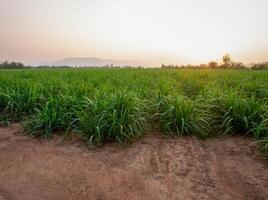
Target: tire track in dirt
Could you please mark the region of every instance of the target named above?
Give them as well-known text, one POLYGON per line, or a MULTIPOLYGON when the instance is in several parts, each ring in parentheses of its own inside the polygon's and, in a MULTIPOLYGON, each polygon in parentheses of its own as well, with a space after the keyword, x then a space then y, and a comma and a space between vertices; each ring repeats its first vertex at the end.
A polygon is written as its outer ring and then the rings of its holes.
MULTIPOLYGON (((166 159, 170 157, 169 156, 168 154, 164 155, 162 153, 162 148, 164 145, 162 141, 156 148, 155 146, 156 151, 152 151, 152 160, 153 158, 155 162, 153 162, 151 159, 151 163, 152 165, 155 163, 157 168, 157 171, 156 171, 164 180, 164 184, 166 185, 168 194, 168 198, 172 200, 174 199, 174 191, 172 185, 171 179, 169 176, 170 169, 169 171, 170 165, 169 167, 170 163, 169 160, 166 159)), ((173 145, 169 147, 172 149, 175 147, 173 145)))
POLYGON ((245 153, 248 149, 247 145, 242 145, 237 148, 237 144, 234 143, 234 140, 238 140, 240 138, 232 138, 232 140, 228 139, 228 142, 221 144, 222 148, 227 150, 220 153, 221 156, 215 156, 217 161, 215 167, 217 175, 219 178, 221 187, 225 190, 229 192, 233 199, 237 199, 246 200, 256 199, 261 200, 268 199, 268 194, 264 191, 267 191, 268 187, 268 177, 258 172, 263 171, 263 170, 267 172, 263 167, 254 157, 250 157, 245 153), (249 165, 255 165, 255 169, 253 170, 250 169, 249 165), (250 173, 250 176, 247 174, 250 173))

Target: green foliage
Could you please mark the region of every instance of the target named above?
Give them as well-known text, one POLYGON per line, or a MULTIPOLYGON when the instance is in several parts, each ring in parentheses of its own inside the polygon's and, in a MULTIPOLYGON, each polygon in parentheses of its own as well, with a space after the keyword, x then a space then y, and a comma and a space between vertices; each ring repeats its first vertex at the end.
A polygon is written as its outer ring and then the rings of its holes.
POLYGON ((32 135, 46 137, 51 137, 54 131, 68 131, 71 129, 75 130, 78 126, 77 105, 77 100, 71 97, 50 97, 50 98, 45 105, 39 108, 35 108, 35 114, 29 117, 29 118, 26 122, 25 127, 32 135))
POLYGON ((259 147, 259 149, 258 147, 259 152, 266 153, 267 155, 268 151, 268 137, 263 137, 265 138, 260 139, 257 143, 259 147))
POLYGON ((87 99, 84 103, 84 107, 80 115, 80 122, 81 130, 86 138, 87 142, 92 143, 99 145, 107 142, 114 141, 122 144, 128 142, 137 137, 141 135, 143 129, 146 123, 145 115, 144 110, 144 106, 140 100, 129 94, 125 93, 119 93, 111 96, 107 95, 103 95, 99 96, 93 100, 87 99))
POLYGON ((226 134, 227 132, 232 133, 249 134, 257 138, 260 138, 267 135, 267 129, 265 121, 267 120, 267 108, 266 104, 261 101, 259 101, 254 97, 244 98, 240 96, 233 93, 224 95, 220 98, 219 107, 220 112, 219 113, 222 117, 222 126, 225 130, 226 134))
POLYGON ((225 133, 246 134, 252 136, 261 141, 266 141, 268 125, 267 108, 268 92, 268 72, 255 70, 220 70, 160 69, 110 69, 106 68, 102 69, 45 69, 1 70, 0 77, 0 124, 7 124, 16 121, 25 121, 25 129, 33 135, 44 137, 51 137, 56 131, 65 133, 74 132, 83 136, 87 142, 99 145, 109 142, 127 143, 142 135, 144 128, 161 128, 163 133, 174 135, 194 135, 204 138, 225 133))
POLYGON ((28 114, 32 114, 36 101, 36 94, 34 90, 34 87, 31 88, 27 86, 18 86, 14 88, 8 88, 4 91, 0 92, 0 108, 3 113, 9 118, 14 121, 19 120, 20 120, 28 114))
POLYGON ((170 96, 166 97, 161 97, 159 102, 160 112, 160 118, 161 128, 164 133, 179 135, 188 135, 193 134, 199 137, 205 138, 209 136, 210 131, 211 127, 209 121, 209 114, 206 109, 202 106, 202 102, 198 101, 193 101, 185 97, 181 96, 170 96))

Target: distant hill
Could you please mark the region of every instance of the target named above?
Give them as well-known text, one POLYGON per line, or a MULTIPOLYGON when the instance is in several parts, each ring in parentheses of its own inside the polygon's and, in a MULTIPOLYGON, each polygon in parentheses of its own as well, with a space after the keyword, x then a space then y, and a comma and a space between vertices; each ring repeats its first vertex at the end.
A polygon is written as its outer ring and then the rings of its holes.
POLYGON ((57 61, 53 63, 48 64, 50 65, 57 66, 105 66, 109 65, 120 66, 131 66, 135 67, 140 66, 145 66, 145 64, 141 62, 137 61, 129 60, 120 60, 106 59, 102 59, 94 57, 69 57, 71 58, 66 58, 62 60, 57 61))

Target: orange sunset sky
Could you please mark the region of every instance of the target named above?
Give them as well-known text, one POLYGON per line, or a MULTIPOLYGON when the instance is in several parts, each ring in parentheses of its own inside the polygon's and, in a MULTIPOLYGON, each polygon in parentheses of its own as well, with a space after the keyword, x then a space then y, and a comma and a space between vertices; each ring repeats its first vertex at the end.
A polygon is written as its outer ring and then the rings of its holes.
POLYGON ((268 0, 142 0, 9 0, 0 0, 0 61, 7 60, 14 60, 23 62, 27 64, 33 64, 53 61, 68 57, 94 57, 127 60, 135 60, 158 66, 162 63, 179 64, 190 64, 206 63, 212 60, 219 61, 224 53, 229 52, 235 61, 241 61, 245 63, 268 61, 268 0))

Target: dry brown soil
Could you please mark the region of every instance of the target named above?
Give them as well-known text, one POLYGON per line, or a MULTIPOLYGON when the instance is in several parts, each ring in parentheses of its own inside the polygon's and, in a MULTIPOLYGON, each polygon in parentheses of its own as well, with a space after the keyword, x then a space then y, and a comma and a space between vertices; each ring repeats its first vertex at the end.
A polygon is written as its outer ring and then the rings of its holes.
POLYGON ((88 147, 80 142, 65 141, 60 137, 48 141, 33 139, 28 136, 24 136, 19 124, 15 124, 7 128, 0 128, 0 200, 18 199, 29 200, 49 200, 72 199, 76 200, 101 199, 119 199, 123 200, 142 199, 150 200, 181 199, 210 199, 214 200, 237 199, 259 200, 268 198, 268 166, 266 162, 254 153, 256 148, 248 145, 253 142, 248 138, 235 136, 215 139, 199 140, 193 137, 165 138, 157 134, 149 134, 143 139, 127 147, 121 147, 117 145, 107 145, 101 148, 88 147))

